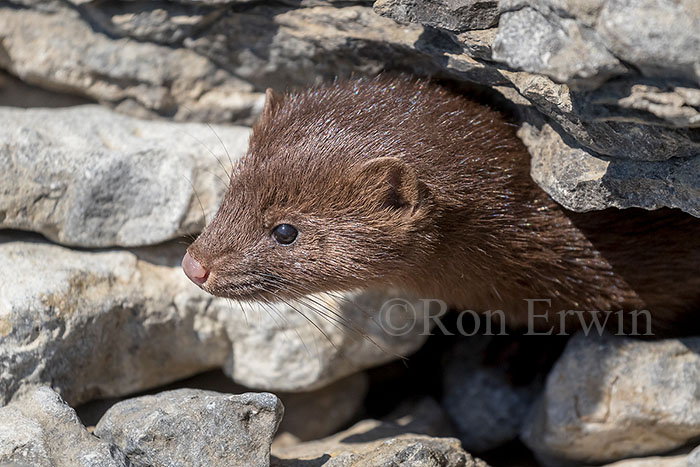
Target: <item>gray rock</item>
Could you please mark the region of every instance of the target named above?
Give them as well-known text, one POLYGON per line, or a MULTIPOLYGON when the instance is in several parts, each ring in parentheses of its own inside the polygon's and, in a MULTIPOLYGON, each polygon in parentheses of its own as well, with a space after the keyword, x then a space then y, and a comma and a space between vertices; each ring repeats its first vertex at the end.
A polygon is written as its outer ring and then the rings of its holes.
POLYGON ((611 75, 624 71, 619 62, 630 64, 644 76, 676 77, 696 82, 700 76, 700 12, 693 0, 670 3, 660 0, 593 0, 582 2, 563 0, 502 0, 502 14, 494 57, 510 65, 528 72, 543 73, 567 84, 579 84, 578 73, 586 86, 595 86, 611 75), (580 65, 588 68, 576 70, 580 65))
POLYGON ((483 364, 483 357, 489 338, 484 336, 473 336, 458 344, 447 356, 443 379, 443 407, 452 422, 465 449, 470 451, 481 452, 496 448, 517 438, 520 432, 521 426, 541 388, 541 383, 536 381, 528 385, 516 386, 511 383, 504 368, 495 366, 488 367, 483 364))
MULTIPOLYGON (((281 400, 284 406, 284 417, 278 429, 277 439, 283 436, 294 442, 304 441, 326 437, 349 424, 361 412, 369 386, 369 379, 365 371, 352 374, 314 391, 286 392, 276 391, 275 395, 281 400), (325 414, 321 417, 309 417, 309 414, 325 414)), ((255 391, 254 390, 234 382, 220 371, 215 370, 199 374, 187 379, 177 381, 168 385, 167 390, 186 388, 233 394, 255 391)), ((127 397, 93 400, 76 407, 76 411, 85 424, 94 426, 113 405, 127 398, 127 397)))
MULTIPOLYGON (((700 125, 700 89, 692 88, 659 80, 642 80, 638 82, 632 82, 628 80, 613 80, 599 89, 590 93, 576 96, 578 110, 582 117, 588 120, 628 122, 644 125, 652 124, 680 128, 695 128, 692 134, 697 134, 697 129, 700 125)), ((695 146, 696 152, 700 151, 700 146, 695 146)), ((681 152, 676 157, 685 155, 681 152)))
POLYGON ((410 69, 421 75, 447 74, 458 79, 493 83, 505 81, 493 67, 456 54, 449 57, 447 67, 442 52, 432 53, 432 46, 424 44, 426 31, 419 25, 404 26, 375 14, 369 6, 311 0, 299 2, 289 1, 290 6, 254 4, 239 10, 223 9, 214 3, 184 2, 180 5, 148 2, 86 2, 81 8, 82 17, 65 7, 50 15, 34 10, 3 9, 0 22, 6 54, 0 54, 0 65, 30 83, 54 89, 61 89, 96 99, 101 103, 116 106, 120 111, 139 116, 165 115, 180 120, 233 121, 250 124, 260 107, 260 93, 267 87, 282 89, 309 85, 333 78, 375 73, 391 68, 410 69), (97 33, 82 18, 88 19, 111 33, 113 37, 97 33), (139 62, 138 69, 129 66, 139 62))
MULTIPOLYGON (((502 73, 513 83, 521 94, 525 97, 542 113, 547 116, 580 144, 602 155, 616 158, 643 161, 662 161, 674 158, 687 158, 697 156, 700 152, 700 128, 673 128, 651 124, 658 121, 657 117, 650 115, 645 116, 647 123, 642 125, 614 116, 600 118, 599 115, 609 113, 601 108, 605 106, 605 97, 599 105, 594 103, 592 96, 608 94, 607 84, 593 93, 572 93, 567 86, 558 84, 543 76, 502 71, 502 73)), ((535 124, 542 118, 532 114, 525 119, 535 124)), ((611 83, 611 88, 618 89, 620 85, 611 83)), ((620 95, 620 99, 624 99, 625 95, 620 95)))
POLYGON ((17 233, 0 235, 0 263, 13 266, 0 269, 0 282, 14 286, 4 288, 0 309, 0 406, 39 385, 51 384, 71 405, 95 398, 117 396, 160 385, 220 366, 236 381, 249 387, 272 390, 301 391, 319 388, 346 376, 414 352, 426 339, 419 327, 401 336, 391 336, 373 319, 377 311, 392 295, 376 292, 359 292, 331 297, 311 297, 315 303, 292 303, 288 305, 236 304, 207 295, 185 277, 178 265, 185 248, 180 242, 133 250, 74 251, 17 233), (336 322, 323 317, 319 311, 340 316, 336 322))
POLYGON ((700 156, 689 158, 677 158, 664 162, 642 162, 601 157, 584 148, 566 141, 548 124, 542 123, 539 128, 526 122, 518 132, 532 154, 531 175, 540 187, 566 208, 581 212, 610 207, 626 208, 635 207, 654 209, 666 206, 679 208, 695 216, 700 216, 700 156))
POLYGON ((498 28, 490 28, 490 29, 467 31, 457 35, 458 40, 463 46, 465 51, 470 57, 487 60, 491 60, 493 43, 497 35, 498 28))
POLYGON ((548 76, 559 82, 565 82, 571 85, 582 85, 595 87, 610 77, 623 73, 627 70, 618 59, 608 51, 596 32, 588 27, 570 18, 561 18, 545 7, 535 8, 528 5, 534 2, 519 1, 503 1, 503 8, 507 10, 502 13, 497 36, 493 45, 493 59, 505 63, 511 67, 534 73, 540 73, 548 76))
POLYGON ((675 76, 689 80, 697 85, 700 80, 700 10, 695 0, 683 0, 671 2, 663 0, 605 0, 602 4, 596 24, 596 28, 607 49, 622 61, 631 64, 645 76, 653 76, 665 78, 675 76))
POLYGON ((271 393, 248 393, 237 395, 190 389, 182 389, 124 400, 110 408, 95 428, 95 435, 118 446, 127 454, 135 466, 165 465, 170 466, 220 466, 265 467, 269 465, 270 444, 283 415, 284 409, 279 399, 271 393))
POLYGON ((66 109, 26 109, 0 108, 0 194, 0 228, 12 228, 36 231, 57 242, 81 247, 136 246, 153 244, 199 232, 218 207, 225 191, 231 166, 247 149, 249 128, 145 121, 123 116, 98 106, 79 106, 66 109))
MULTIPOLYGON (((591 171, 583 162, 570 158, 564 163, 557 153, 552 153, 553 167, 543 167, 552 179, 546 189, 569 208, 586 211, 614 207, 642 206, 652 208, 664 206, 678 207, 692 214, 697 214, 694 172, 681 173, 696 167, 672 158, 692 159, 700 155, 699 100, 697 43, 700 29, 700 13, 689 0, 667 5, 663 1, 592 0, 584 2, 564 0, 501 0, 500 5, 502 14, 498 27, 486 30, 465 30, 458 33, 426 31, 414 47, 429 55, 442 57, 443 72, 453 79, 464 80, 461 69, 470 73, 467 79, 492 86, 517 105, 532 105, 541 115, 529 112, 524 119, 531 125, 539 125, 543 114, 551 120, 566 140, 597 157, 637 161, 663 162, 644 169, 642 164, 622 164, 624 173, 608 175, 609 185, 590 182, 576 203, 565 201, 573 195, 559 193, 552 187, 557 184, 571 186, 571 178, 559 179, 564 164, 577 174, 591 171), (492 59, 523 71, 518 72, 495 65, 492 59), (628 167, 639 169, 639 174, 630 174, 628 167), (627 178, 638 180, 627 184, 627 178), (647 179, 649 187, 640 180, 647 179)), ((456 22, 458 16, 446 10, 430 10, 428 1, 403 2, 382 0, 376 4, 375 10, 400 20, 432 24, 446 15, 456 22)), ((544 139, 536 145, 543 148, 548 142, 544 139)), ((538 135, 529 139, 531 148, 538 135)))
POLYGON ((39 10, 39 11, 56 12, 61 10, 63 6, 61 0, 9 0, 5 3, 16 6, 27 8, 33 8, 39 10))
POLYGON ((7 466, 59 467, 91 466, 98 467, 125 467, 131 465, 123 452, 113 444, 97 438, 88 432, 82 424, 74 411, 57 394, 47 387, 40 387, 30 393, 22 400, 0 408, 0 465, 7 466))
POLYGON ((691 451, 688 455, 687 460, 687 467, 700 467, 700 447, 697 447, 691 451))
POLYGON ((224 372, 236 381, 249 387, 263 390, 294 392, 318 389, 346 376, 411 354, 421 347, 427 337, 422 324, 431 312, 425 303, 413 302, 413 313, 392 317, 392 325, 404 330, 399 333, 388 333, 386 324, 376 317, 384 304, 402 296, 400 292, 368 290, 338 295, 323 294, 302 299, 298 303, 278 304, 272 310, 263 304, 245 304, 241 313, 225 317, 227 334, 232 344, 232 350, 223 367, 224 372))
POLYGON ((688 455, 677 455, 675 456, 654 456, 642 458, 627 459, 609 464, 606 464, 605 467, 696 467, 697 464, 691 464, 688 455))
POLYGON ((364 420, 346 430, 324 439, 273 450, 271 466, 282 467, 299 467, 306 466, 313 461, 314 465, 328 467, 347 467, 354 466, 373 467, 401 465, 416 467, 487 467, 486 463, 479 459, 473 457, 462 449, 458 440, 453 438, 439 438, 412 433, 410 427, 404 427, 399 424, 374 420, 364 420))
POLYGON ((565 351, 548 376, 545 391, 523 428, 521 435, 524 442, 541 458, 553 465, 563 465, 568 462, 583 463, 599 463, 666 452, 682 446, 700 435, 700 338, 694 338, 642 341, 623 337, 590 335, 585 337, 582 333, 572 337, 565 351))
POLYGON ((233 121, 250 123, 262 104, 262 95, 253 91, 252 86, 193 51, 126 39, 114 39, 97 32, 72 9, 64 8, 54 14, 28 9, 16 9, 1 7, 0 12, 0 28, 3 47, 0 56, 0 66, 30 84, 86 96, 136 116, 168 116, 178 120, 203 120, 215 122, 233 121))
POLYGON ((386 417, 382 419, 389 427, 394 426, 395 429, 400 429, 404 433, 411 433, 443 438, 450 437, 455 437, 455 432, 454 427, 443 407, 431 397, 424 396, 419 399, 411 398, 407 399, 386 417))
POLYGON ((18 79, 0 70, 0 107, 5 106, 25 108, 38 107, 50 108, 61 107, 69 107, 79 105, 95 103, 93 101, 70 94, 61 93, 44 89, 39 87, 29 85, 18 79))
POLYGON ((2 233, 0 237, 0 260, 13 267, 0 269, 0 280, 14 285, 3 290, 3 299, 0 303, 0 406, 37 386, 49 384, 72 405, 94 398, 122 395, 169 382, 221 364, 231 349, 224 326, 218 319, 219 312, 231 312, 228 303, 210 300, 191 286, 176 265, 181 248, 175 245, 157 247, 136 253, 122 250, 75 251, 22 235, 2 233), (159 262, 149 262, 147 253, 159 262))
POLYGON ((497 24, 500 12, 497 0, 428 0, 424 1, 408 0, 377 0, 374 4, 374 10, 380 15, 389 17, 400 23, 419 23, 444 29, 455 32, 477 29, 487 29, 497 24))
POLYGON ((149 41, 163 44, 178 45, 186 38, 195 35, 218 18, 225 11, 221 7, 222 3, 211 3, 199 2, 192 4, 159 1, 97 2, 85 4, 82 11, 92 20, 111 33, 116 36, 127 36, 143 41, 149 41))
MULTIPOLYGON (((442 69, 442 51, 436 57, 428 50, 413 45, 423 41, 424 29, 417 25, 399 25, 392 20, 378 15, 370 7, 355 5, 339 8, 332 6, 320 6, 305 8, 261 5, 242 12, 229 12, 196 37, 185 40, 186 46, 218 63, 225 63, 240 77, 254 84, 257 90, 269 87, 280 89, 308 86, 339 77, 375 74, 385 69, 408 68, 421 75, 431 75, 442 69)), ((474 70, 465 66, 459 72, 461 76, 469 77, 487 73, 482 65, 473 64, 474 70)))

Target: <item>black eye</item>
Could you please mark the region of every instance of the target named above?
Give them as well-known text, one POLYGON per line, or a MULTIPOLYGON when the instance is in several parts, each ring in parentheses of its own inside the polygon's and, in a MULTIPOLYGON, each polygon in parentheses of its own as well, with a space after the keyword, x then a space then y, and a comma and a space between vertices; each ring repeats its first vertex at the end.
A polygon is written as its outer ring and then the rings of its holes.
POLYGON ((297 237, 298 231, 295 227, 289 224, 280 224, 275 227, 272 232, 272 236, 279 244, 284 245, 289 245, 293 243, 297 237))

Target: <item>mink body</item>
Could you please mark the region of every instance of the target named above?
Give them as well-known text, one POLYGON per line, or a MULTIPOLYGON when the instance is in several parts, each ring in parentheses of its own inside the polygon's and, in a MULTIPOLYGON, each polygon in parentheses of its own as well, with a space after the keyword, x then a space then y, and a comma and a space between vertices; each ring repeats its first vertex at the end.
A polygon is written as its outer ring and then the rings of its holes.
MULTIPOLYGON (((338 82, 280 97, 269 92, 265 110, 253 129, 248 152, 232 174, 230 187, 217 215, 188 250, 189 261, 204 271, 196 282, 212 294, 239 299, 283 300, 310 293, 388 286, 400 287, 418 297, 441 299, 456 309, 503 310, 510 325, 525 325, 527 318, 527 299, 550 299, 551 305, 537 304, 538 310, 651 311, 655 333, 686 333, 700 308, 700 219, 669 208, 652 211, 633 209, 575 213, 562 208, 534 183, 529 174, 529 153, 500 113, 431 82, 399 77, 338 82), (289 224, 299 231, 292 245, 280 245, 270 233, 279 224, 289 224)), ((566 326, 577 327, 573 316, 566 326)))

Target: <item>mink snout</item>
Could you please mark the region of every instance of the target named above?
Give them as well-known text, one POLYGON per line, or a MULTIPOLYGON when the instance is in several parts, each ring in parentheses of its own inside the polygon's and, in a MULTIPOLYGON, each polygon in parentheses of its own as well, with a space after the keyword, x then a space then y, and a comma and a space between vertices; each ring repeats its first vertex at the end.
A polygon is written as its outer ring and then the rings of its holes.
POLYGON ((209 276, 209 271, 205 268, 194 258, 187 251, 183 257, 182 264, 182 269, 189 279, 197 285, 201 287, 205 283, 209 276))

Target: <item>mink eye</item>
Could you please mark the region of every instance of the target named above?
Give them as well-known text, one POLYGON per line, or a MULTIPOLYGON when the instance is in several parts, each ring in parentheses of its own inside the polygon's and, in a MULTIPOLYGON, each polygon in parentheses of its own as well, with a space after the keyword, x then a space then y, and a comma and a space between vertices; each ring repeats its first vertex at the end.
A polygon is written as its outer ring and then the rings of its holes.
POLYGON ((289 245, 293 243, 297 237, 298 231, 295 227, 289 224, 280 224, 275 227, 272 231, 272 236, 279 244, 284 245, 289 245))

